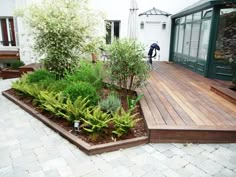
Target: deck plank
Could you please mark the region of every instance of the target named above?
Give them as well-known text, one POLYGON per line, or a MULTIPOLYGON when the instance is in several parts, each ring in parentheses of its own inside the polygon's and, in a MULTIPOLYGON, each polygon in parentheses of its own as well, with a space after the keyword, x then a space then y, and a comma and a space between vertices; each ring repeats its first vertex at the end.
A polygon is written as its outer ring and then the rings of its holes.
POLYGON ((210 85, 221 85, 225 83, 203 77, 176 64, 168 64, 160 61, 157 68, 154 63, 154 70, 150 72, 151 76, 148 81, 148 84, 140 90, 144 93, 144 97, 141 101, 141 106, 142 106, 149 130, 150 142, 187 142, 190 140, 193 142, 236 142, 236 106, 223 98, 217 95, 210 90, 210 85))

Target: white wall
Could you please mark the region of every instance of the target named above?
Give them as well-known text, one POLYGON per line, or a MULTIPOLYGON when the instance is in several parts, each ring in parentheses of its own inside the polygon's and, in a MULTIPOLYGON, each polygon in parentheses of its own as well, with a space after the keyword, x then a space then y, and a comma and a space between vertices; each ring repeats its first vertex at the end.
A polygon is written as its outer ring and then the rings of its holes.
POLYGON ((139 41, 140 41, 144 44, 146 52, 147 53, 151 44, 157 41, 158 41, 158 45, 160 46, 160 60, 163 61, 168 61, 169 57, 170 36, 171 26, 171 21, 170 17, 163 16, 157 15, 145 16, 147 15, 143 15, 139 17, 139 41), (140 29, 140 23, 143 22, 144 24, 144 29, 140 29), (166 28, 164 29, 163 30, 162 26, 164 22, 166 24, 166 28))
POLYGON ((16 0, 0 0, 0 16, 13 16, 13 13, 15 8, 14 1, 16 0))

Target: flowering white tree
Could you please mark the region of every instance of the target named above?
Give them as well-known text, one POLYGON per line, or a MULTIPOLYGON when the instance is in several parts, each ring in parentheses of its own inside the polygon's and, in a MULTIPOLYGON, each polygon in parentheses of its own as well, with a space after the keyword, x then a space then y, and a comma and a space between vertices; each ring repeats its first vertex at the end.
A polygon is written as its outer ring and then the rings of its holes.
POLYGON ((36 52, 43 58, 42 61, 45 67, 50 71, 54 73, 59 77, 63 77, 66 71, 70 71, 77 66, 78 60, 80 55, 89 50, 88 46, 91 46, 92 37, 97 24, 99 22, 98 18, 100 18, 91 11, 88 6, 87 0, 42 0, 41 3, 33 4, 28 7, 22 11, 18 15, 23 17, 24 20, 31 30, 30 32, 33 38, 33 46, 36 52))

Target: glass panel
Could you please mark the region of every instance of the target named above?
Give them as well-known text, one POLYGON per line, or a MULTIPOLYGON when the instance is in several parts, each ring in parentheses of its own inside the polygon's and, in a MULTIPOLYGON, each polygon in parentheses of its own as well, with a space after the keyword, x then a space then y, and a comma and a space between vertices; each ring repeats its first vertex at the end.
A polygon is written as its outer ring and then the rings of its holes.
POLYGON ((180 24, 180 18, 179 18, 175 20, 175 24, 180 24))
POLYGON ((179 29, 179 25, 177 25, 175 29, 175 37, 174 48, 174 52, 177 52, 178 44, 178 37, 179 29))
POLYGON ((180 22, 181 24, 185 23, 185 17, 181 17, 183 18, 180 18, 180 22))
POLYGON ((178 44, 178 53, 182 53, 183 42, 184 30, 184 25, 180 25, 179 31, 178 44))
POLYGON ((209 19, 210 20, 206 20, 202 22, 201 33, 200 37, 199 50, 198 58, 200 58, 206 60, 207 58, 208 49, 209 43, 209 36, 210 32, 211 20, 209 19))
POLYGON ((110 21, 106 21, 105 25, 106 23, 106 44, 111 44, 111 22, 110 21))
POLYGON ((233 56, 231 55, 236 55, 236 31, 236 8, 230 8, 226 9, 221 9, 220 14, 220 20, 218 29, 218 33, 216 43, 215 55, 215 59, 227 59, 231 57, 233 56))
POLYGON ((114 24, 114 36, 117 40, 119 38, 120 24, 120 22, 115 21, 114 24))
POLYGON ((191 24, 186 24, 185 30, 184 45, 183 53, 184 55, 188 55, 189 53, 190 42, 191 28, 191 24))
POLYGON ((202 19, 201 18, 201 12, 197 12, 199 13, 195 13, 193 17, 193 19, 194 21, 202 19))
POLYGON ((192 22, 192 15, 188 15, 186 18, 186 24, 188 22, 192 22))
POLYGON ((208 10, 204 10, 203 13, 203 18, 207 18, 212 16, 213 12, 213 10, 211 9, 206 9, 208 10))
POLYGON ((197 53, 199 40, 200 30, 200 23, 201 25, 200 20, 199 22, 193 23, 192 29, 191 44, 190 52, 190 56, 195 57, 197 57, 197 53))

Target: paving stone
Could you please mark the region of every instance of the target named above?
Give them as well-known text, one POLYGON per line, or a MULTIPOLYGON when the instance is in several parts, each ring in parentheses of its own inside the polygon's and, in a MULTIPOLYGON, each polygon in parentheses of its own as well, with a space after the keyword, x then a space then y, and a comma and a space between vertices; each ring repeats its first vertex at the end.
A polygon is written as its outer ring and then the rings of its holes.
POLYGON ((199 154, 205 150, 200 147, 201 146, 191 144, 187 146, 182 148, 182 152, 183 151, 188 154, 192 156, 195 156, 199 154))
POLYGON ((46 177, 59 177, 60 175, 57 170, 48 170, 50 171, 45 171, 44 173, 46 177))
POLYGON ((178 173, 171 169, 169 169, 165 171, 164 170, 163 175, 164 175, 168 177, 181 177, 178 173))
POLYGON ((202 163, 197 165, 197 167, 201 169, 210 175, 214 175, 221 171, 223 168, 224 167, 220 165, 211 160, 207 160, 203 162, 202 163))
POLYGON ((150 153, 157 151, 153 148, 154 147, 148 144, 145 145, 141 147, 147 152, 150 153))
POLYGON ((71 167, 65 166, 67 167, 58 168, 58 171, 61 177, 66 177, 73 176, 73 173, 71 169, 69 168, 71 167))
POLYGON ((236 172, 233 171, 225 168, 224 169, 220 171, 220 172, 213 176, 216 177, 235 177, 236 176, 236 172))
POLYGON ((164 164, 170 168, 176 170, 182 168, 188 164, 189 164, 189 162, 185 160, 184 159, 177 156, 172 157, 174 158, 170 158, 163 161, 164 164))
POLYGON ((44 171, 36 171, 38 172, 34 172, 29 174, 30 176, 31 177, 46 177, 44 173, 42 172, 44 171))
POLYGON ((223 158, 218 157, 220 156, 215 156, 214 154, 207 152, 203 152, 202 154, 208 157, 210 158, 208 159, 210 159, 218 164, 222 165, 224 167, 232 170, 236 169, 236 164, 232 163, 229 161, 223 158))
POLYGON ((142 176, 145 177, 165 177, 165 176, 162 172, 155 170, 151 172, 144 175, 142 176))
POLYGON ((83 176, 84 177, 103 177, 104 175, 104 173, 100 172, 102 171, 97 170, 93 172, 83 176))
POLYGON ((163 144, 159 143, 161 144, 152 144, 150 145, 154 147, 153 148, 160 152, 163 152, 168 150, 174 147, 174 145, 170 144, 163 144))
POLYGON ((21 150, 22 149, 16 149, 18 150, 14 150, 10 152, 12 160, 13 159, 14 159, 22 156, 23 154, 21 150))
POLYGON ((8 167, 0 168, 0 176, 3 177, 7 177, 12 175, 13 171, 13 170, 12 166, 6 166, 8 167))
POLYGON ((132 173, 132 177, 135 176, 136 177, 140 177, 145 175, 146 173, 146 171, 141 169, 139 168, 141 167, 135 166, 131 167, 130 166, 129 171, 132 173))

